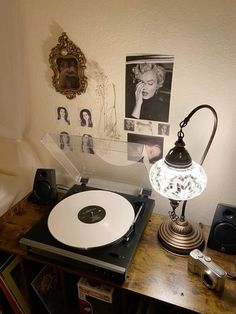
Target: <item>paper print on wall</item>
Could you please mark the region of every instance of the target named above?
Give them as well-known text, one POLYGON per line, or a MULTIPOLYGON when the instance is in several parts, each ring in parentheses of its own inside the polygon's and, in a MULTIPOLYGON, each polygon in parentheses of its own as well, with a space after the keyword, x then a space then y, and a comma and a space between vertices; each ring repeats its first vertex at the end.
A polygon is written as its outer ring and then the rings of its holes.
POLYGON ((144 153, 146 155, 150 163, 153 163, 162 158, 163 154, 163 137, 157 137, 153 136, 136 134, 128 133, 127 137, 128 145, 128 160, 138 161, 142 161, 144 157, 144 153))
POLYGON ((169 136, 170 125, 169 124, 159 123, 158 126, 158 135, 169 136))
POLYGON ((87 134, 83 134, 82 138, 81 149, 81 150, 83 153, 94 154, 94 148, 93 137, 91 135, 87 134))
POLYGON ((66 151, 66 150, 73 151, 73 146, 72 146, 70 137, 69 133, 65 131, 61 131, 59 135, 59 145, 60 149, 66 151))
POLYGON ((121 135, 120 134, 118 128, 117 106, 116 99, 116 91, 115 84, 111 82, 107 76, 101 68, 98 63, 94 61, 90 61, 88 64, 88 71, 87 71, 90 82, 90 89, 93 93, 95 97, 93 109, 93 121, 96 117, 96 137, 107 137, 112 138, 119 139, 121 135))
POLYGON ((135 55, 126 57, 126 87, 125 118, 132 118, 155 121, 168 122, 169 120, 170 101, 173 66, 174 62, 174 57, 170 55, 135 55))
POLYGON ((124 130, 127 131, 135 131, 135 121, 130 119, 124 119, 124 130))
POLYGON ((92 128, 93 126, 93 121, 91 111, 89 109, 83 108, 85 109, 80 110, 79 115, 80 121, 80 125, 83 127, 88 127, 92 128))
POLYGON ((70 125, 70 121, 68 111, 66 107, 62 106, 58 106, 56 109, 57 118, 57 122, 61 125, 64 126, 68 126, 70 125))
POLYGON ((136 128, 137 132, 147 134, 149 134, 153 135, 154 134, 153 125, 152 121, 146 121, 140 120, 136 120, 136 128))

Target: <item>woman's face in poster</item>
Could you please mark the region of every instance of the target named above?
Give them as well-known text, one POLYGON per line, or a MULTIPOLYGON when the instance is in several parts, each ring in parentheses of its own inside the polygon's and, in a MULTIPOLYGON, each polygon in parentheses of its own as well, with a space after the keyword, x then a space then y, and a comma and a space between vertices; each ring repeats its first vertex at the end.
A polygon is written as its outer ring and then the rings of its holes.
POLYGON ((138 84, 143 84, 142 93, 143 100, 144 99, 149 99, 153 97, 158 87, 157 78, 155 73, 151 70, 145 72, 140 75, 140 79, 141 83, 138 84))
POLYGON ((60 109, 59 113, 61 118, 64 118, 66 114, 66 112, 65 108, 60 108, 60 109))
POLYGON ((70 140, 69 134, 61 133, 60 136, 60 142, 64 144, 69 144, 70 140))
POLYGON ((82 139, 82 143, 86 145, 89 143, 90 139, 91 138, 87 135, 83 135, 82 139))
POLYGON ((162 152, 160 146, 157 144, 151 145, 147 145, 146 143, 145 147, 146 151, 149 161, 153 161, 157 159, 158 159, 158 158, 161 154, 162 152))
POLYGON ((89 119, 89 115, 85 110, 82 114, 83 118, 87 121, 89 119))

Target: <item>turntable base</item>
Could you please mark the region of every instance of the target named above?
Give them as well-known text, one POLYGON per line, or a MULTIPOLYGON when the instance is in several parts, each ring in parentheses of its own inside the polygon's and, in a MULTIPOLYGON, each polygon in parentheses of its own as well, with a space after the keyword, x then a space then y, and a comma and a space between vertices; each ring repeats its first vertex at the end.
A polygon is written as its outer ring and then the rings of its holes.
MULTIPOLYGON (((29 254, 34 254, 48 257, 61 262, 72 265, 89 272, 97 274, 104 278, 119 282, 125 280, 133 257, 143 232, 149 219, 154 207, 154 201, 145 195, 136 196, 132 195, 104 191, 86 186, 74 185, 69 191, 64 199, 53 208, 49 215, 45 215, 39 222, 20 239, 19 243, 22 248, 28 251, 29 254), (106 208, 106 215, 100 219, 95 224, 91 223, 82 223, 78 218, 79 213, 87 207, 87 201, 84 203, 83 193, 90 202, 94 193, 99 200, 98 194, 105 193, 102 197, 103 201, 98 201, 99 208, 106 208), (110 215, 115 218, 114 229, 118 230, 118 235, 113 237, 110 215), (110 230, 103 235, 101 225, 104 224, 104 228, 110 230), (115 194, 113 201, 109 201, 110 194, 115 194), (72 221, 71 228, 67 223, 72 221), (104 201, 104 197, 107 197, 108 201, 104 201), (107 208, 109 203, 111 208, 107 208), (91 244, 91 240, 95 239, 91 244), (86 227, 85 231, 82 229, 86 227)), ((96 200, 92 200, 93 206, 96 200)))

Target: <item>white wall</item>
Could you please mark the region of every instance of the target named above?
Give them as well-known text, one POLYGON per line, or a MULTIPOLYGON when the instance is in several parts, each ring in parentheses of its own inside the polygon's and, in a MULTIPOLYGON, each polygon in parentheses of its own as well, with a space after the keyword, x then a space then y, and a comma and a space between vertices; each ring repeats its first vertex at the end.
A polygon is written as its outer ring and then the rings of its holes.
MULTIPOLYGON (((232 0, 145 0, 118 1, 112 0, 89 1, 83 0, 43 0, 39 1, 25 0, 18 0, 19 14, 21 20, 24 70, 27 80, 26 90, 29 119, 24 137, 29 142, 44 166, 57 166, 40 143, 41 136, 51 128, 53 109, 55 105, 64 104, 73 107, 89 100, 89 92, 72 100, 68 100, 62 95, 56 92, 52 86, 48 58, 51 48, 56 45, 61 32, 65 31, 73 42, 82 50, 91 65, 94 61, 115 85, 121 134, 123 125, 125 92, 125 55, 133 53, 173 54, 175 58, 170 114, 171 134, 165 142, 165 153, 172 147, 175 140, 179 122, 197 105, 207 103, 214 106, 219 116, 219 125, 215 139, 204 164, 205 170, 208 176, 208 187, 201 196, 189 202, 186 214, 190 219, 207 223, 211 222, 217 203, 222 202, 236 205, 236 168, 235 164, 236 146, 235 138, 236 96, 236 40, 235 36, 236 22, 236 2, 232 0)), ((193 158, 198 162, 205 147, 212 128, 213 120, 211 113, 201 111, 194 116, 185 132, 187 148, 193 158)), ((165 214, 169 209, 168 201, 156 194, 156 210, 165 214)))
MULTIPOLYGON (((38 165, 38 157, 33 151, 27 140, 27 130, 30 113, 28 100, 26 66, 24 62, 24 55, 25 51, 24 47, 22 23, 22 16, 20 12, 20 4, 19 0, 6 1, 1 0, 0 20, 1 54, 0 100, 0 145, 1 149, 0 158, 0 174, 5 174, 11 176, 19 177, 21 183, 19 189, 18 198, 23 197, 28 190, 31 183, 30 175, 34 170, 37 163, 38 165)), ((0 184, 4 184, 4 176, 1 175, 0 184)), ((10 196, 16 188, 12 186, 10 196)))
POLYGON ((1 1, 0 24, 1 46, 1 74, 0 83, 0 108, 1 112, 0 119, 0 136, 10 138, 17 139, 21 138, 24 131, 24 127, 26 123, 27 115, 25 96, 24 59, 23 58, 24 50, 22 40, 21 17, 19 14, 19 0, 12 0, 10 1, 1 1))

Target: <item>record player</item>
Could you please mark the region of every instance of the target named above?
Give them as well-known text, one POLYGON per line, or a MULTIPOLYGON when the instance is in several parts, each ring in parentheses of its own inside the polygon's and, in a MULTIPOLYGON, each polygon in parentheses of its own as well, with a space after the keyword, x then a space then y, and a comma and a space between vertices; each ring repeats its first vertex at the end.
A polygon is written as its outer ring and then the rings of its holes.
POLYGON ((19 241, 20 246, 29 252, 27 254, 35 254, 43 256, 71 265, 75 266, 84 271, 106 279, 122 282, 126 279, 128 271, 139 242, 154 207, 154 200, 150 198, 151 194, 151 185, 148 177, 149 163, 146 157, 143 144, 97 139, 93 138, 93 150, 87 150, 83 149, 83 137, 77 136, 70 136, 70 147, 60 147, 60 137, 56 134, 47 134, 41 139, 44 145, 73 179, 72 187, 66 193, 63 199, 54 206, 52 210, 30 229, 19 241))

